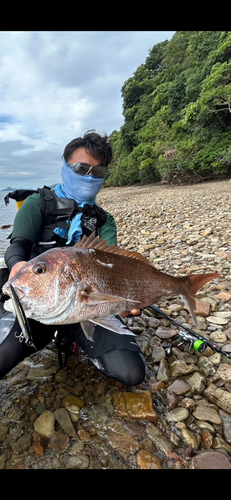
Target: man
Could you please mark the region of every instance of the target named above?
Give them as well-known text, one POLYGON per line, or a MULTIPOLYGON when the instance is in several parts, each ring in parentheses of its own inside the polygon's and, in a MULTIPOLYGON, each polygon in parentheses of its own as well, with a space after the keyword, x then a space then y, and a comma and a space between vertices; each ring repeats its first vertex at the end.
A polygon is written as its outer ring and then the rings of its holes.
MULTIPOLYGON (((112 159, 112 152, 107 136, 102 136, 90 130, 81 137, 73 140, 64 148, 62 171, 62 183, 55 187, 55 197, 47 189, 43 195, 36 193, 27 198, 16 215, 10 244, 5 254, 5 261, 10 273, 9 278, 13 277, 21 267, 33 256, 55 246, 74 245, 84 234, 89 235, 94 231, 103 239, 107 239, 109 245, 117 244, 117 230, 115 221, 112 215, 105 211, 95 203, 97 195, 103 185, 108 165, 112 159), (44 200, 56 208, 49 221, 44 222, 44 200)), ((29 320, 34 342, 37 349, 41 349, 51 341, 56 330, 58 330, 58 336, 63 338, 62 344, 76 342, 89 356, 96 367, 107 376, 115 379, 126 385, 131 386, 141 383, 145 376, 145 364, 140 349, 135 341, 135 336, 126 328, 121 327, 122 320, 116 316, 115 321, 121 328, 122 333, 117 333, 97 325, 94 334, 94 342, 86 338, 79 324, 60 326, 53 326, 43 325, 33 320, 29 320)), ((34 348, 19 342, 15 335, 18 326, 16 320, 8 335, 1 340, 0 333, 0 379, 25 357, 34 352, 34 348)), ((45 210, 46 214, 53 210, 45 210)))

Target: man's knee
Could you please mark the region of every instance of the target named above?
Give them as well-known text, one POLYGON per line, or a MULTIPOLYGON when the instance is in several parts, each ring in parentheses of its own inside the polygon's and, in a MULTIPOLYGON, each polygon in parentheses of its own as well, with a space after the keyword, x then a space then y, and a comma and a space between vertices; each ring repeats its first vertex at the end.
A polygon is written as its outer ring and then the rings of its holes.
POLYGON ((144 359, 141 353, 135 351, 119 350, 112 350, 107 352, 98 358, 97 359, 100 365, 98 367, 102 373, 111 378, 115 379, 124 385, 131 387, 139 384, 143 382, 145 377, 146 367, 144 359))

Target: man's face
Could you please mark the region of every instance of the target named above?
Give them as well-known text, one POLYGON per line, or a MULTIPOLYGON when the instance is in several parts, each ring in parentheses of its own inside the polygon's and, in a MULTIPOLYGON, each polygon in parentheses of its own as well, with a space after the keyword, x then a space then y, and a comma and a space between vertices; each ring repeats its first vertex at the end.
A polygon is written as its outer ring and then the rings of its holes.
POLYGON ((100 161, 94 158, 91 154, 87 153, 84 147, 79 147, 79 148, 75 150, 72 154, 70 158, 68 158, 68 164, 73 163, 78 163, 78 162, 82 163, 86 163, 92 166, 96 166, 100 165, 100 161))

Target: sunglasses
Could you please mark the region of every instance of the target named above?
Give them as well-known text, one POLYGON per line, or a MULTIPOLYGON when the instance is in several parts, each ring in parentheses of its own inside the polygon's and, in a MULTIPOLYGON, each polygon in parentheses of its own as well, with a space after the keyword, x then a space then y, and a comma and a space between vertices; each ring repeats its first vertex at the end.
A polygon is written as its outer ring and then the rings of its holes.
POLYGON ((107 168, 108 167, 99 165, 97 166, 92 166, 89 164, 81 162, 77 162, 79 163, 68 163, 68 165, 76 174, 84 176, 85 175, 89 175, 91 172, 93 176, 100 178, 102 178, 106 177, 107 172, 107 168))

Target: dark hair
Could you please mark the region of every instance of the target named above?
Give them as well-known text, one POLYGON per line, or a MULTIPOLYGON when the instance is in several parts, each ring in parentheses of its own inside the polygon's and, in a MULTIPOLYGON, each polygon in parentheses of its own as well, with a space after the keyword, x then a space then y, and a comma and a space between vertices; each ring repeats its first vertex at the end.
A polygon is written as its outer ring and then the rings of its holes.
POLYGON ((75 150, 81 147, 84 147, 86 151, 90 154, 96 159, 100 161, 101 165, 106 166, 111 162, 112 158, 112 149, 108 142, 110 138, 106 135, 102 136, 92 130, 85 132, 84 137, 74 138, 71 142, 67 144, 64 150, 63 156, 66 162, 67 162, 75 150))

